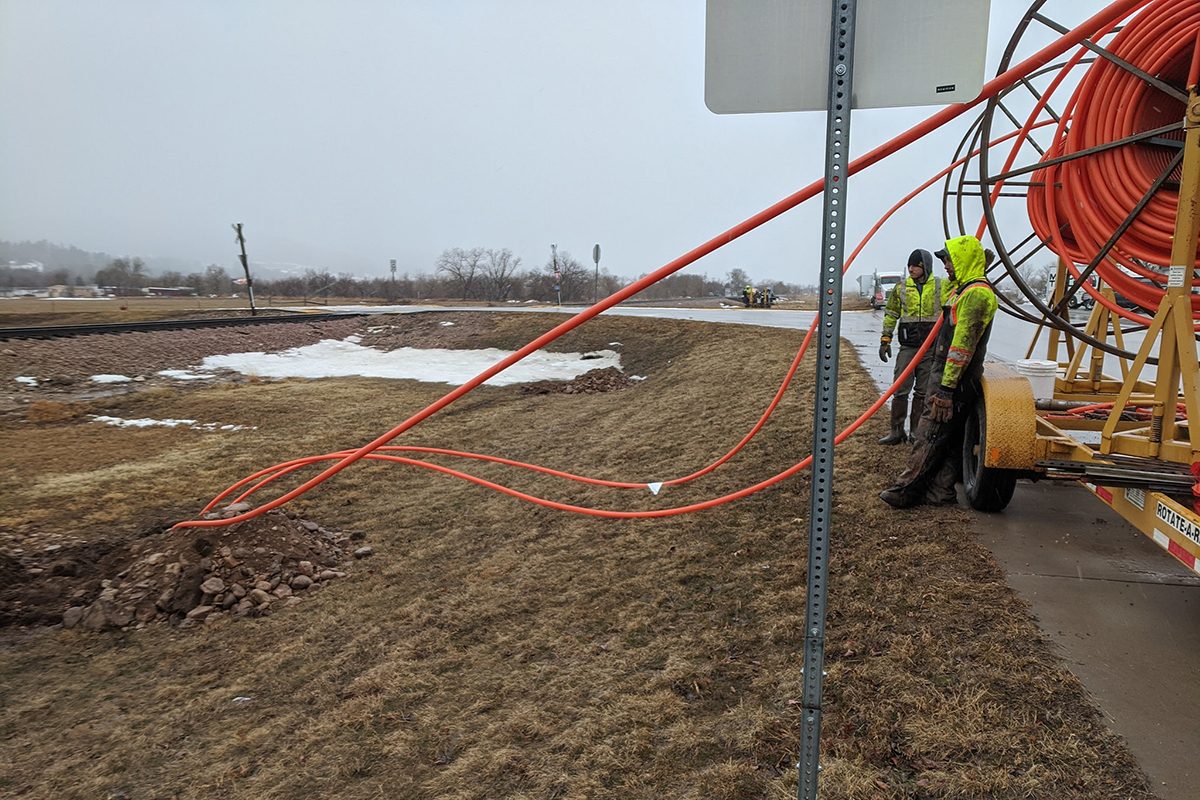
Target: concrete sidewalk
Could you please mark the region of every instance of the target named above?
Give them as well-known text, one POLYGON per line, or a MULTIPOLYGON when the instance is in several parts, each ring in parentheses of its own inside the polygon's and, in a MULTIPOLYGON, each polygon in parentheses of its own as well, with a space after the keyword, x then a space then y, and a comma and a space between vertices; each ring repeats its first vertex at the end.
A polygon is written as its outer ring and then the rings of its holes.
POLYGON ((1085 489, 1069 485, 1021 482, 1011 504, 1003 513, 976 516, 975 530, 1006 570, 1008 582, 1030 605, 1042 629, 1057 646, 1068 667, 1091 692, 1111 729, 1125 738, 1135 757, 1150 776, 1152 788, 1163 800, 1191 800, 1199 795, 1200 769, 1200 576, 1185 568, 1085 489))

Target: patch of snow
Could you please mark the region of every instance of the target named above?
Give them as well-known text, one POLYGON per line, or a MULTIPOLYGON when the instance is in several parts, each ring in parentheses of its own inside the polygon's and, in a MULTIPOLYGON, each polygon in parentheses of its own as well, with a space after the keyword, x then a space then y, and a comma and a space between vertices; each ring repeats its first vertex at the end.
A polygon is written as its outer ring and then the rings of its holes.
POLYGON ((443 327, 448 327, 455 326, 455 323, 454 323, 450 321, 443 321, 438 324, 443 327))
POLYGON ((158 371, 156 374, 166 377, 181 380, 195 380, 216 378, 214 374, 197 373, 186 370, 177 370, 170 369, 158 371))
POLYGON ((631 381, 642 381, 646 380, 646 376, 631 375, 633 376, 629 376, 631 381))
POLYGON ((346 337, 345 341, 353 343, 358 343, 362 341, 362 337, 355 335, 351 335, 346 337))
POLYGON ((38 380, 36 377, 28 376, 18 376, 13 379, 19 383, 29 386, 34 387, 38 386, 38 380))
POLYGON ((93 421, 119 427, 136 427, 140 428, 151 427, 167 427, 190 426, 196 424, 197 420, 191 419, 169 419, 159 420, 148 418, 127 419, 103 415, 88 415, 93 421))
POLYGON ((115 374, 99 374, 89 377, 92 382, 104 384, 129 382, 133 379, 125 375, 115 374))
POLYGON ((193 419, 165 419, 161 420, 150 418, 127 419, 102 415, 88 415, 92 421, 118 427, 130 428, 167 427, 185 427, 205 431, 225 431, 254 430, 257 426, 244 426, 231 424, 211 423, 201 423, 193 419))
POLYGON ((609 341, 608 346, 613 347, 622 347, 623 345, 622 343, 618 341, 613 341, 615 342, 610 342, 609 341))
MULTIPOLYGON (((199 368, 206 370, 225 369, 263 377, 282 378, 318 378, 355 376, 426 381, 460 385, 512 353, 494 348, 475 350, 401 348, 386 352, 347 341, 323 340, 316 344, 275 353, 251 352, 206 357, 199 368)), ((486 382, 490 385, 504 385, 543 380, 570 380, 590 370, 612 367, 620 368, 620 355, 610 349, 584 355, 577 353, 556 353, 538 350, 486 382)))

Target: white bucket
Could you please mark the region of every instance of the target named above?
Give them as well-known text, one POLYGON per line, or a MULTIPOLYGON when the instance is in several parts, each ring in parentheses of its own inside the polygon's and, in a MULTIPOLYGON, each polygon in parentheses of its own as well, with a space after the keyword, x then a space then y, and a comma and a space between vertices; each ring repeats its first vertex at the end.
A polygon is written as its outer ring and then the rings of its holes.
POLYGON ((1058 364, 1054 361, 1030 359, 1024 359, 1016 362, 1016 371, 1029 380, 1035 399, 1052 398, 1058 369, 1058 364))

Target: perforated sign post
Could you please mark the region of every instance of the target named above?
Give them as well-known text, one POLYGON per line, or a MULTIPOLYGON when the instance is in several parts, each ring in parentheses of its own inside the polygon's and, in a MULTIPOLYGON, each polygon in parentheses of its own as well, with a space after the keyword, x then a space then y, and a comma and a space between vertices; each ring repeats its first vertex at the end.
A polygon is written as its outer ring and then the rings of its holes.
POLYGON ((850 90, 852 86, 856 0, 833 0, 830 45, 823 207, 821 273, 818 313, 817 389, 814 416, 808 560, 801 734, 797 796, 805 800, 817 798, 822 688, 834 450, 844 243, 845 197, 851 115, 850 90))
POLYGON ((989 0, 758 0, 707 0, 705 102, 714 113, 749 113, 767 111, 826 110, 825 182, 817 328, 817 381, 813 436, 801 734, 797 794, 801 800, 816 800, 818 785, 822 690, 840 329, 851 108, 917 105, 972 100, 982 88, 989 0), (855 81, 855 37, 860 5, 863 9, 863 58, 855 81), (828 31, 828 61, 822 71, 820 34, 828 31))

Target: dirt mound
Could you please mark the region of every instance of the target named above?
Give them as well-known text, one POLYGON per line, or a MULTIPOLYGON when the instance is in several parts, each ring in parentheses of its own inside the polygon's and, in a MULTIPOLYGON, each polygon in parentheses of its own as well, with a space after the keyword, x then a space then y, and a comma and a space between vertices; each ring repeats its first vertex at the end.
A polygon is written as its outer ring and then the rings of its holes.
POLYGON ((594 394, 620 390, 632 385, 634 380, 614 366, 587 372, 570 381, 544 380, 520 386, 521 394, 548 394, 553 393, 576 394, 594 394))
MULTIPOLYGON (((185 626, 232 617, 260 616, 299 603, 302 596, 347 573, 339 569, 354 536, 327 530, 314 522, 277 511, 228 527, 211 529, 155 530, 131 542, 96 542, 77 547, 51 547, 35 557, 5 558, 0 565, 4 582, 0 594, 0 624, 57 624, 94 630, 135 627, 162 621, 185 626)), ((370 547, 360 547, 355 554, 361 558, 371 553, 370 547)))

